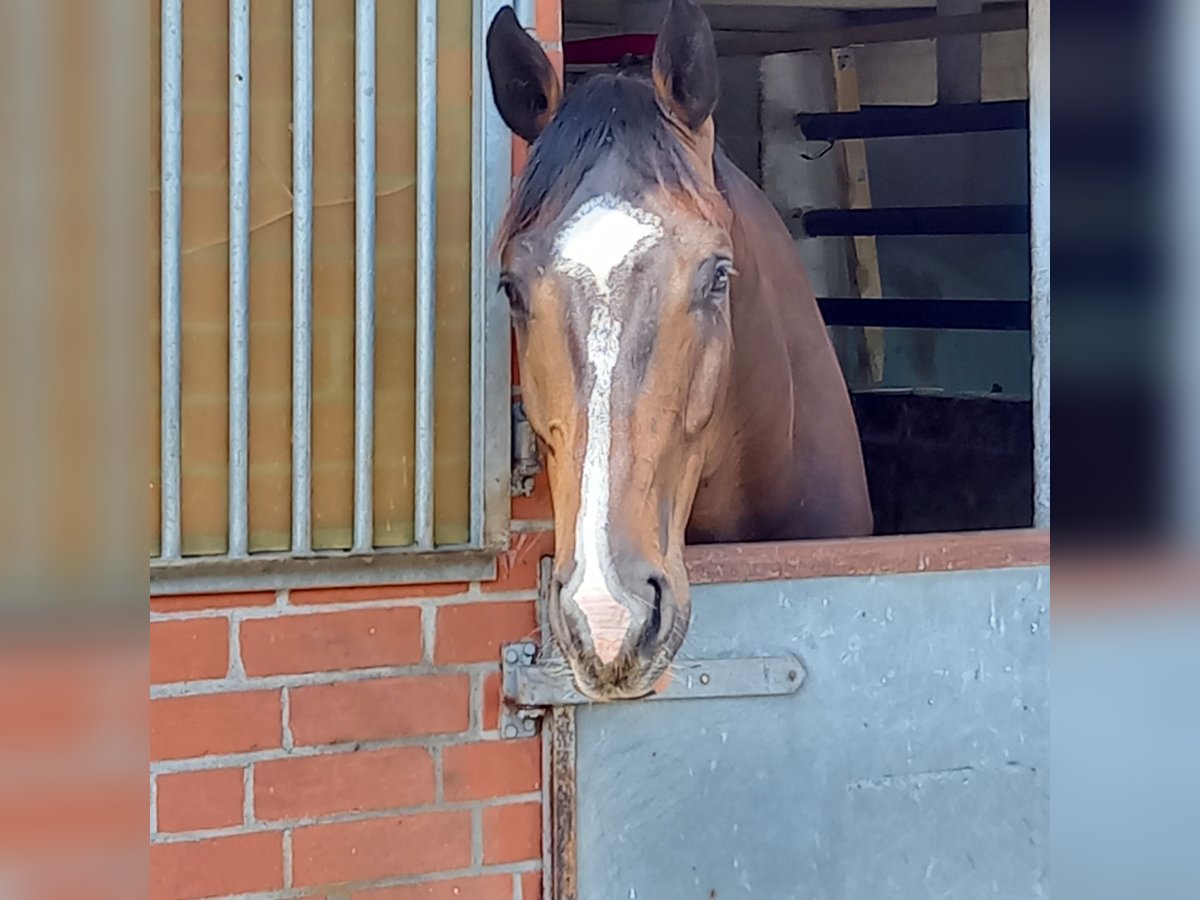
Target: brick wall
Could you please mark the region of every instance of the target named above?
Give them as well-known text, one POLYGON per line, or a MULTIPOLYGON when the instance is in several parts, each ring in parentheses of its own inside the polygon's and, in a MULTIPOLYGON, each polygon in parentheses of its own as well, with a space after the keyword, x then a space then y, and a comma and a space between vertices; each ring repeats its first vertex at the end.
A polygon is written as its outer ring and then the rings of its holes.
MULTIPOLYGON (((151 797, 150 897, 154 900, 234 896, 348 900, 536 900, 541 897, 541 741, 498 741, 499 646, 534 634, 537 563, 553 549, 546 479, 538 477, 534 496, 513 501, 514 536, 493 583, 389 586, 150 598, 151 692, 150 717, 151 797)), ((548 52, 561 68, 561 21, 558 0, 538 0, 538 31, 548 52)), ((524 147, 515 147, 514 165, 524 163, 524 147)))
POLYGON ((521 534, 502 563, 502 577, 495 583, 307 590, 151 599, 151 653, 152 897, 175 898, 257 894, 267 897, 393 898, 460 897, 484 900, 536 900, 540 866, 540 744, 536 741, 497 742, 498 646, 535 633, 535 561, 549 547, 549 534, 521 534))

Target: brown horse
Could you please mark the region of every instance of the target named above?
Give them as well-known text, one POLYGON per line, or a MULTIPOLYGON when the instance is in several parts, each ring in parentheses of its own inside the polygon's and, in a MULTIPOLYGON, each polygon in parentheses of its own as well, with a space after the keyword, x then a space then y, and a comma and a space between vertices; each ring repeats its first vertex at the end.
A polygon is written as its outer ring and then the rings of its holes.
POLYGON ((848 393, 813 294, 788 232, 767 198, 717 147, 711 115, 717 100, 717 62, 709 21, 694 0, 674 0, 653 55, 651 77, 628 73, 593 75, 565 97, 552 64, 506 6, 488 29, 487 58, 496 105, 509 128, 533 146, 497 237, 505 290, 515 324, 526 411, 545 451, 555 516, 556 558, 549 622, 581 691, 596 699, 632 698, 651 693, 677 652, 687 630, 689 609, 684 543, 865 535, 873 529, 862 456, 848 393))

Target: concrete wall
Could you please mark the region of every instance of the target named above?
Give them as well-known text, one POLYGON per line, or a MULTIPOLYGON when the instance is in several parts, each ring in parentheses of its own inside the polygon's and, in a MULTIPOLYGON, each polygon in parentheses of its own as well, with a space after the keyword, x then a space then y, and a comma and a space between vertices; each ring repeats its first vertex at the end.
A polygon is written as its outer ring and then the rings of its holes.
MULTIPOLYGON (((1024 203, 1028 193, 1026 140, 1023 132, 879 140, 867 142, 873 204, 877 206, 1024 203)), ((831 65, 825 52, 772 55, 761 62, 761 184, 785 219, 796 209, 844 206, 839 152, 822 143, 801 141, 793 119, 797 112, 834 109, 831 65)), ((1025 236, 965 237, 890 237, 877 240, 884 297, 1007 298, 1029 296, 1028 240, 1025 236)), ((1027 333, 927 332, 889 329, 884 379, 877 387, 922 387, 965 393, 994 391, 1025 397, 1029 395, 1030 350, 1027 333)), ((862 103, 930 103, 936 101, 936 55, 933 41, 861 47, 856 54, 862 103)), ((1026 95, 1023 34, 989 36, 984 40, 982 86, 984 100, 1021 98, 1026 95)), ((797 246, 819 296, 853 296, 849 239, 797 237, 797 246)), ((834 339, 853 389, 870 387, 853 364, 855 333, 850 329, 834 329, 834 339)), ((735 121, 721 132, 726 143, 735 121)))

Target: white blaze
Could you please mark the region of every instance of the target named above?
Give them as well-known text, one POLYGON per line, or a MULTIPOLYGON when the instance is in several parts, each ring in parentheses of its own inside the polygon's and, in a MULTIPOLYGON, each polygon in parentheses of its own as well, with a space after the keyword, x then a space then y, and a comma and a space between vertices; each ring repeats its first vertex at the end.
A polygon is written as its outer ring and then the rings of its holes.
POLYGON ((575 532, 575 559, 579 569, 575 600, 588 623, 597 656, 606 665, 616 657, 630 625, 629 611, 612 595, 618 581, 613 574, 609 540, 610 464, 612 441, 612 383, 619 350, 621 324, 612 307, 612 280, 632 257, 653 245, 662 234, 660 219, 613 196, 604 195, 587 202, 573 216, 555 242, 556 266, 570 275, 592 278, 598 291, 591 309, 585 352, 592 379, 588 402, 588 421, 580 505, 575 532))

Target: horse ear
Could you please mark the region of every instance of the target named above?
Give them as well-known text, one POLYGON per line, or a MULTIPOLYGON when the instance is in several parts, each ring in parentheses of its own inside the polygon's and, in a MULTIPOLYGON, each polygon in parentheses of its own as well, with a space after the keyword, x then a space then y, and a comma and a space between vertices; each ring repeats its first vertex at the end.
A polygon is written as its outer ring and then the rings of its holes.
POLYGON ((561 97, 561 86, 555 70, 538 43, 521 26, 511 6, 505 6, 498 11, 490 24, 486 41, 487 62, 495 103, 504 121, 514 133, 529 143, 533 142, 553 117, 561 97))
POLYGON ((706 15, 695 0, 672 0, 668 15, 655 44, 652 69, 653 79, 660 104, 673 116, 693 131, 698 129, 712 113, 717 103, 718 91, 717 57, 711 29, 706 15))

